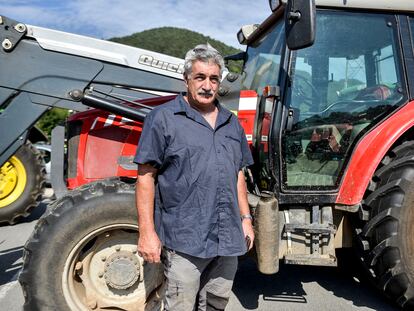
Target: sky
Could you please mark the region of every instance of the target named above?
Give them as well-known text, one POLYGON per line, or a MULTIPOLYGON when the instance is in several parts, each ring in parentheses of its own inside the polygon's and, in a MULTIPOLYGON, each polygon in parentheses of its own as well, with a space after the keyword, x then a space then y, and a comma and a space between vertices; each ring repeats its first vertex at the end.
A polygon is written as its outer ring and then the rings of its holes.
POLYGON ((202 1, 186 0, 152 0, 148 1, 138 0, 43 0, 0 0, 0 14, 26 24, 44 27, 104 39, 128 35, 148 29, 165 26, 184 28, 204 34, 234 47, 241 48, 237 41, 236 34, 242 25, 259 23, 269 16, 271 12, 267 0, 258 0, 254 1, 248 0, 206 0, 202 1))

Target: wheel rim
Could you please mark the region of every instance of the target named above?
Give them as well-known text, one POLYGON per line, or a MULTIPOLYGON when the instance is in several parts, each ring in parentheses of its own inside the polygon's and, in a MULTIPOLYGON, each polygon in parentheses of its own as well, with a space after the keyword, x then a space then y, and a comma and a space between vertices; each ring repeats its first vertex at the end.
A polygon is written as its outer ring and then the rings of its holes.
POLYGON ((137 253, 136 240, 138 227, 130 224, 118 224, 107 226, 94 230, 77 243, 70 253, 65 263, 62 278, 62 285, 64 297, 71 310, 126 310, 131 311, 146 310, 160 310, 164 276, 161 264, 145 264, 142 258, 137 253))
POLYGON ((25 189, 27 181, 27 176, 25 168, 23 164, 16 156, 12 156, 0 169, 0 208, 6 207, 17 200, 21 196, 25 189))

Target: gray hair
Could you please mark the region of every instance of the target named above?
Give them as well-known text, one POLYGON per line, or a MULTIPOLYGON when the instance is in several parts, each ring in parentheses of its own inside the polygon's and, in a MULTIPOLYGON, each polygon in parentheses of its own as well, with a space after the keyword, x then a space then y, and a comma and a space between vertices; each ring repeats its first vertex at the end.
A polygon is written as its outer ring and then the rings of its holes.
POLYGON ((206 44, 202 44, 198 45, 186 53, 184 65, 184 76, 187 77, 191 74, 192 70, 192 66, 195 61, 209 62, 211 61, 219 66, 220 70, 220 79, 224 70, 225 66, 223 58, 218 51, 214 48, 208 43, 206 44))

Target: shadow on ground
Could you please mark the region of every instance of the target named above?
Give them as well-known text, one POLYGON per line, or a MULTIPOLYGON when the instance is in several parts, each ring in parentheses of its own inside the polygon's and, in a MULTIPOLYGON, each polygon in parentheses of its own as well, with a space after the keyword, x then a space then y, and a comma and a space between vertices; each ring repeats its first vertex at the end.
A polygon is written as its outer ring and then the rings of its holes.
POLYGON ((374 310, 391 311, 398 311, 399 309, 383 297, 360 273, 360 268, 354 266, 355 263, 346 255, 344 260, 348 261, 338 268, 305 266, 286 265, 281 262, 279 272, 274 275, 264 275, 257 271, 255 262, 250 258, 244 259, 239 262, 239 269, 236 275, 233 291, 243 307, 248 310, 256 310, 259 306, 259 299, 270 301, 301 304, 305 310, 309 299, 303 285, 307 283, 315 282, 326 290, 333 293, 337 297, 343 298, 358 307, 366 307, 374 310))
MULTIPOLYGON (((33 221, 37 221, 45 212, 47 210, 47 206, 52 202, 53 202, 54 197, 47 197, 42 201, 40 202, 38 206, 34 207, 30 212, 29 216, 25 217, 20 217, 16 219, 14 224, 10 225, 12 226, 24 223, 28 223, 33 221)), ((8 223, 0 223, 0 228, 3 227, 10 226, 8 223)))
POLYGON ((47 209, 48 204, 52 202, 49 200, 45 200, 32 210, 29 216, 22 219, 20 219, 19 223, 25 223, 29 222, 36 221, 44 214, 47 209))
POLYGON ((16 274, 22 266, 22 262, 18 260, 22 257, 23 253, 23 247, 17 247, 9 249, 0 251, 0 286, 5 284, 9 282, 16 274))
POLYGON ((50 196, 44 199, 38 206, 33 209, 28 217, 18 219, 14 225, 2 224, 0 225, 0 229, 2 229, 2 236, 3 240, 0 240, 0 286, 9 283, 18 273, 22 266, 22 259, 24 246, 24 242, 26 239, 26 234, 29 235, 35 223, 45 212, 49 203, 52 201, 50 196), (18 240, 20 245, 13 248, 6 248, 8 247, 16 245, 18 240), (20 235, 20 229, 24 237, 23 241, 20 235))

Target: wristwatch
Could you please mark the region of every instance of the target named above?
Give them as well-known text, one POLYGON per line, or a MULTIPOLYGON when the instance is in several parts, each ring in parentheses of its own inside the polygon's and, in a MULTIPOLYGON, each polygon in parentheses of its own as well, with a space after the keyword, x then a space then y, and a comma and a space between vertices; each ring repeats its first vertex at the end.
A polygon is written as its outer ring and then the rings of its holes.
POLYGON ((243 214, 245 215, 241 215, 241 219, 243 222, 244 219, 248 219, 253 220, 252 216, 250 215, 252 214, 243 214))

